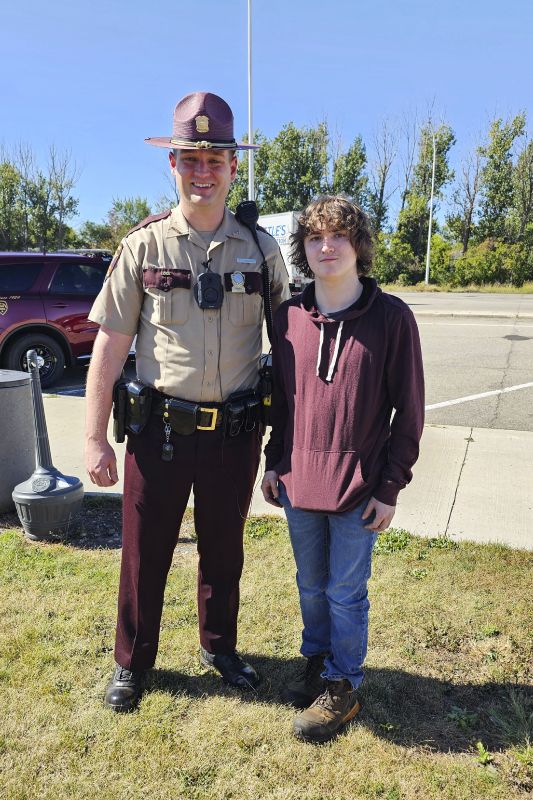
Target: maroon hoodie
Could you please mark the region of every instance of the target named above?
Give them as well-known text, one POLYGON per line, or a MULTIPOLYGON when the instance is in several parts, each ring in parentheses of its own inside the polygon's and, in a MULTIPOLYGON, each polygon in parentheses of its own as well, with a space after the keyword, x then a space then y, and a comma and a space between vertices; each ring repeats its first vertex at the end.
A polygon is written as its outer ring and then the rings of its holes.
POLYGON ((274 318, 273 352, 274 390, 272 404, 272 432, 265 450, 267 470, 274 470, 285 485, 292 506, 308 510, 343 512, 352 509, 371 496, 389 505, 395 505, 398 493, 412 479, 411 469, 418 456, 424 417, 424 383, 419 334, 413 314, 402 300, 381 291, 373 278, 363 278, 363 300, 336 315, 333 321, 316 309, 314 283, 308 284, 303 293, 281 304, 274 318))

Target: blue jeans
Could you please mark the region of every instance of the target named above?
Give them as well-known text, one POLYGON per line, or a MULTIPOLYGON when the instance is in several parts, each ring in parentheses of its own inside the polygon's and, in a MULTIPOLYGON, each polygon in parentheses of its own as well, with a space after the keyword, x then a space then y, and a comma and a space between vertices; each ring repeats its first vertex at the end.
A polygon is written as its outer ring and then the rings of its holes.
POLYGON ((292 508, 284 486, 280 480, 279 485, 280 497, 287 519, 297 570, 297 581, 303 625, 301 654, 306 657, 326 653, 324 677, 331 680, 347 679, 356 689, 363 680, 363 665, 367 649, 369 604, 367 586, 371 571, 372 549, 378 534, 364 528, 368 521, 361 518, 367 501, 351 511, 335 514, 292 508))

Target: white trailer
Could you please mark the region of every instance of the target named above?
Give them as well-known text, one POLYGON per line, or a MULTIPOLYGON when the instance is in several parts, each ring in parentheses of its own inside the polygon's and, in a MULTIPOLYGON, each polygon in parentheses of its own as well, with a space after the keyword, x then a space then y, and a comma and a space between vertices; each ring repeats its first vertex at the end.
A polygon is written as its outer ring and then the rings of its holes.
POLYGON ((296 230, 298 213, 296 211, 287 212, 272 214, 268 214, 259 216, 258 224, 277 240, 288 271, 291 291, 300 291, 310 279, 304 277, 297 271, 295 266, 291 263, 289 255, 290 245, 290 234, 296 230))

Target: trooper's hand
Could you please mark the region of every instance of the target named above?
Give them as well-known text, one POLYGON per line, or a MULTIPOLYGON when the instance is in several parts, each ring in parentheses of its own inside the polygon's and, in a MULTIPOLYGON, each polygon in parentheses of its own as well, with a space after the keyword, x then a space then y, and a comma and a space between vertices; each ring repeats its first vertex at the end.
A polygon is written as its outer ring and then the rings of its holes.
POLYGON ((86 445, 85 457, 86 459, 86 468, 91 481, 98 486, 105 487, 115 485, 118 481, 118 477, 116 457, 113 449, 107 441, 102 442, 88 439, 86 445))
POLYGON ((373 531, 380 532, 388 528, 392 520, 396 510, 395 506, 388 505, 372 497, 368 503, 362 515, 362 519, 365 520, 375 511, 375 517, 365 528, 373 531))
POLYGON ((273 469, 265 472, 261 485, 261 489, 265 501, 274 506, 281 507, 281 503, 279 502, 278 475, 273 469))

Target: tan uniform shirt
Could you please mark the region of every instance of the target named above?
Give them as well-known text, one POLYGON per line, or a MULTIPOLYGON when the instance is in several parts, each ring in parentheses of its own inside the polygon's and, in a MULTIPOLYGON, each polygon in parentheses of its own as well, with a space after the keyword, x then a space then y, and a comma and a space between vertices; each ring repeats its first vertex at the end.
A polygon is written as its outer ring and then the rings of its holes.
MULTIPOLYGON (((249 230, 238 222, 228 209, 208 248, 197 231, 191 228, 179 208, 174 208, 169 216, 150 222, 127 235, 112 265, 112 269, 92 307, 89 318, 111 330, 130 335, 137 334, 136 349, 137 376, 141 381, 168 395, 191 401, 220 402, 236 391, 254 387, 258 379, 258 363, 262 347, 263 301, 260 293, 261 255, 249 230), (192 290, 208 258, 210 270, 221 275, 223 287, 222 308, 215 310, 200 310, 192 290), (231 291, 233 272, 243 272, 249 292, 240 293, 231 291)), ((258 230, 259 239, 268 263, 273 311, 290 296, 287 271, 276 240, 258 230)))

